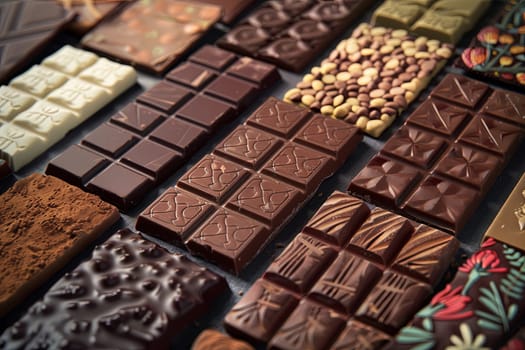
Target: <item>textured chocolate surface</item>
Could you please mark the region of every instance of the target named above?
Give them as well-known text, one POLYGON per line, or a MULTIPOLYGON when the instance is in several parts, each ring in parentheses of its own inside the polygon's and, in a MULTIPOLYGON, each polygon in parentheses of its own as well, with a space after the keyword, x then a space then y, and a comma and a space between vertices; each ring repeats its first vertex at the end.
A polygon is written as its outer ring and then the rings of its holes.
POLYGON ((452 54, 452 46, 435 40, 429 40, 425 37, 411 37, 406 30, 395 30, 383 27, 373 27, 369 24, 363 22, 355 29, 350 37, 341 41, 333 51, 317 66, 313 67, 294 88, 285 93, 284 100, 294 103, 304 105, 324 115, 343 120, 357 126, 373 137, 378 137, 391 125, 396 117, 412 103, 452 54))
POLYGON ((195 319, 211 307, 211 301, 228 288, 222 277, 191 261, 183 255, 171 253, 127 229, 119 231, 104 243, 96 247, 91 257, 59 280, 46 294, 43 299, 31 307, 25 316, 5 331, 0 338, 0 348, 13 349, 37 347, 43 349, 88 348, 108 348, 115 347, 133 349, 153 349, 166 348, 172 335, 180 332, 195 319))
POLYGON ((410 349, 431 348, 442 349, 453 346, 466 346, 484 349, 496 349, 504 344, 522 323, 525 311, 525 291, 523 287, 525 279, 525 254, 520 250, 489 238, 459 269, 454 279, 432 298, 431 302, 417 313, 409 326, 402 329, 387 349, 410 349))
POLYGON ((520 109, 512 109, 514 114, 510 113, 501 118, 501 110, 509 108, 508 101, 522 101, 524 97, 519 94, 490 88, 487 84, 454 74, 448 74, 423 102, 407 119, 405 123, 384 145, 382 149, 350 183, 349 192, 371 201, 376 204, 392 209, 453 233, 457 233, 461 230, 504 166, 517 148, 525 132, 516 113, 520 109), (501 98, 502 94, 509 97, 501 98))
POLYGON ((0 256, 0 315, 4 315, 48 280, 52 275, 58 271, 120 218, 116 208, 102 201, 98 197, 84 192, 54 177, 36 173, 18 181, 0 197, 0 210, 2 218, 0 222, 0 248, 2 252, 0 256))
MULTIPOLYGON (((143 93, 103 124, 89 134, 77 145, 72 146, 49 163, 46 172, 94 192, 123 210, 128 210, 140 202, 150 189, 174 173, 219 127, 238 115, 251 102, 257 97, 256 93, 276 82, 280 78, 275 66, 248 58, 238 57, 221 49, 210 46, 205 46, 188 58, 187 62, 172 70, 165 79, 143 93), (214 58, 225 57, 224 63, 216 65, 218 70, 203 65, 202 57, 214 58), (82 164, 76 160, 77 155, 89 162, 82 164)), ((217 63, 221 60, 215 60, 209 63, 217 63)))
MULTIPOLYGON (((461 58, 457 60, 458 65, 465 69, 471 74, 483 77, 503 83, 513 85, 521 88, 525 87, 525 63, 522 58, 524 52, 522 39, 523 35, 522 31, 525 24, 525 1, 521 0, 511 0, 504 3, 498 16, 488 25, 479 30, 479 31, 468 47, 462 53, 461 58)), ((524 121, 522 113, 522 126, 524 121)))
POLYGON ((163 74, 191 47, 199 40, 220 17, 220 7, 196 2, 157 0, 153 2, 136 2, 126 7, 122 12, 102 23, 81 39, 83 46, 110 56, 154 73, 163 74))
POLYGON ((58 5, 45 0, 10 0, 0 2, 0 23, 2 23, 2 29, 0 35, 0 83, 5 83, 18 72, 36 55, 38 55, 60 30, 66 24, 73 19, 73 13, 65 9, 58 5))
POLYGON ((525 251, 525 173, 517 183, 491 224, 485 233, 485 237, 492 237, 511 246, 518 248, 525 251))
POLYGON ((260 59, 274 63, 283 68, 297 72, 301 71, 338 35, 347 28, 349 24, 370 6, 371 2, 367 0, 333 1, 329 2, 317 1, 307 1, 291 2, 279 0, 270 2, 262 5, 231 30, 218 42, 219 46, 260 59))
POLYGON ((420 224, 416 224, 402 217, 379 208, 370 211, 363 201, 340 192, 334 192, 321 207, 303 230, 270 265, 263 275, 225 317, 225 327, 228 332, 256 344, 265 343, 269 348, 288 349, 379 349, 388 342, 392 336, 411 319, 421 306, 426 303, 453 259, 459 244, 455 238, 439 230, 420 224), (377 259, 377 255, 389 251, 382 259, 377 259), (328 217, 334 217, 333 223, 328 221, 328 217))
POLYGON ((294 106, 274 98, 270 98, 248 118, 246 123, 238 127, 217 144, 213 153, 205 156, 181 177, 175 188, 170 188, 147 208, 138 218, 136 228, 142 231, 173 243, 187 246, 191 253, 201 256, 236 274, 240 272, 292 217, 309 196, 314 193, 324 179, 332 175, 355 148, 361 137, 355 128, 342 122, 311 114, 302 107, 294 106))

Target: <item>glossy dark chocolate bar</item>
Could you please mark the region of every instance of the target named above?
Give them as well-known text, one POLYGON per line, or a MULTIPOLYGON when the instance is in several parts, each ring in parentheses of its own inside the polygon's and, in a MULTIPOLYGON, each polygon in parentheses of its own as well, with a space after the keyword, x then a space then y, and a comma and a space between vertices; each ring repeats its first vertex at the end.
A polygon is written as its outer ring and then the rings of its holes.
POLYGON ((170 253, 156 244, 146 240, 125 228, 113 235, 109 240, 95 248, 91 257, 72 271, 64 275, 46 294, 42 300, 33 305, 20 320, 4 331, 0 338, 0 349, 38 348, 55 349, 68 347, 88 349, 100 348, 153 349, 167 349, 171 338, 212 307, 214 300, 228 288, 226 282, 222 277, 191 261, 183 255, 170 253))
POLYGON ((137 229, 178 245, 184 245, 193 253, 216 263, 223 268, 237 274, 292 217, 295 213, 316 190, 324 179, 332 175, 348 157, 362 138, 357 129, 342 122, 312 114, 306 109, 270 97, 248 119, 245 124, 238 127, 217 144, 212 154, 207 155, 182 176, 175 187, 169 189, 144 210, 137 220, 137 229))
POLYGON ((435 295, 428 305, 421 309, 416 315, 409 326, 402 329, 387 349, 447 349, 459 347, 466 347, 482 349, 497 349, 504 344, 521 325, 525 316, 525 252, 490 238, 459 268, 453 280, 442 290, 435 295))
POLYGON ((219 20, 221 15, 221 7, 197 2, 189 2, 173 0, 156 0, 154 1, 137 1, 126 7, 122 12, 100 24, 83 38, 81 43, 85 47, 146 70, 158 74, 163 74, 219 20))
POLYGON ((408 117, 405 123, 385 144, 382 149, 350 183, 349 192, 386 208, 392 209, 453 233, 458 233, 474 211, 481 198, 485 196, 494 181, 514 152, 525 133, 523 122, 525 114, 525 100, 522 95, 504 90, 494 89, 483 83, 458 75, 448 74, 421 105, 408 117))
POLYGON ((218 127, 234 118, 255 99, 258 93, 278 80, 279 74, 274 66, 246 57, 241 57, 212 46, 204 46, 167 75, 165 79, 143 93, 109 120, 86 136, 78 145, 73 145, 49 163, 46 172, 59 177, 77 186, 85 187, 125 211, 138 203, 153 186, 163 181, 184 163, 206 140, 218 127))
POLYGON ((288 349, 332 349, 377 349, 389 341, 392 335, 409 321, 415 313, 430 297, 452 260, 459 245, 455 238, 441 231, 422 224, 417 224, 396 214, 377 208, 372 210, 361 200, 340 192, 334 192, 321 207, 305 227, 270 265, 263 275, 225 317, 225 328, 229 333, 248 340, 255 344, 267 343, 269 348, 288 349))
POLYGON ((368 0, 332 1, 292 1, 279 0, 266 2, 225 35, 218 43, 219 46, 247 55, 274 63, 280 67, 297 72, 301 71, 318 56, 321 51, 338 35, 351 25, 352 21, 359 16, 369 7, 372 2, 368 0))
POLYGON ((33 59, 55 36, 61 29, 66 24, 73 19, 74 14, 61 6, 47 0, 9 0, 0 2, 0 21, 2 29, 0 31, 0 84, 5 83, 33 59))

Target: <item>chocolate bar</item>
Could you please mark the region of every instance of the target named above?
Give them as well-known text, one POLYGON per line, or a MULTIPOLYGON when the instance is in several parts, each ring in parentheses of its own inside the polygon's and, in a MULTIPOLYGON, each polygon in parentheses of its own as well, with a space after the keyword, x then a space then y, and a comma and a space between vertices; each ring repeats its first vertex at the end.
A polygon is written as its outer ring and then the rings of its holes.
POLYGON ((0 179, 2 179, 5 177, 6 177, 12 173, 12 171, 8 164, 4 159, 0 159, 0 179))
POLYGON ((525 232, 525 174, 523 174, 494 219, 485 233, 485 237, 491 237, 496 239, 501 242, 511 245, 525 251, 525 241, 523 235, 525 232))
POLYGON ((504 3, 501 13, 498 17, 492 24, 482 28, 477 34, 470 44, 463 52, 460 59, 457 62, 459 66, 467 70, 467 72, 477 76, 485 77, 499 82, 517 86, 519 89, 525 87, 525 61, 522 59, 525 52, 525 47, 523 44, 523 30, 525 23, 525 1, 521 0, 510 0, 504 3))
POLYGON ((202 332, 199 335, 195 340, 192 346, 192 350, 254 350, 254 348, 245 342, 234 339, 225 334, 215 330, 211 329, 207 329, 202 332))
POLYGON ((175 187, 168 189, 139 215, 136 226, 139 230, 180 246, 185 246, 193 254, 201 256, 227 270, 238 274, 294 215, 305 202, 316 190, 324 179, 332 175, 348 157, 362 138, 357 129, 342 122, 311 114, 307 109, 289 104, 270 97, 248 119, 217 144, 213 152, 205 156, 181 177, 175 187))
POLYGON ((460 231, 516 149, 525 132, 524 123, 525 99, 519 94, 503 90, 493 89, 486 84, 458 75, 448 74, 432 92, 428 98, 408 117, 405 123, 384 145, 382 149, 352 180, 348 189, 350 193, 367 199, 376 204, 396 211, 453 233, 460 231))
POLYGON ((0 264, 2 271, 0 279, 0 315, 4 315, 47 281, 68 262, 117 221, 120 217, 116 208, 102 201, 98 197, 84 192, 56 178, 36 173, 16 182, 6 193, 0 194, 0 211, 2 215, 0 222, 0 246, 2 253, 0 257, 0 264))
POLYGON ((202 2, 216 5, 221 7, 222 11, 221 22, 228 24, 232 24, 242 13, 247 11, 250 6, 256 1, 254 0, 199 0, 202 2))
POLYGON ((232 29, 222 38, 218 41, 218 45, 233 51, 273 63, 282 68, 296 72, 300 72, 324 50, 332 40, 345 30, 354 19, 358 17, 371 5, 372 1, 367 0, 333 1, 304 1, 294 2, 280 0, 268 2, 262 5, 239 24, 232 29))
POLYGON ((217 6, 196 2, 162 0, 133 2, 117 15, 105 21, 83 37, 81 43, 85 47, 118 60, 156 74, 163 74, 205 34, 221 16, 221 8, 217 6))
POLYGON ((0 121, 4 123, 0 127, 0 157, 6 159, 13 170, 17 171, 61 139, 71 130, 76 127, 135 83, 137 78, 135 70, 131 67, 119 64, 67 45, 42 61, 41 65, 36 65, 24 73, 14 78, 8 86, 0 86, 0 121))
POLYGON ((107 241, 94 249, 92 256, 72 271, 64 275, 45 295, 42 300, 33 305, 23 317, 4 332, 0 338, 0 348, 7 349, 30 348, 61 348, 65 346, 81 348, 100 348, 161 349, 168 348, 172 335, 180 332, 209 309, 216 298, 228 288, 224 278, 191 261, 183 255, 170 253, 161 247, 124 228, 117 232, 107 241))
POLYGON ((387 343, 395 332, 405 325, 429 298, 451 262, 459 245, 455 238, 443 232, 378 208, 372 210, 361 200, 340 192, 334 192, 321 207, 301 232, 270 265, 263 275, 225 317, 225 329, 233 335, 250 341, 255 344, 268 344, 268 348, 291 349, 364 349, 379 348, 387 343))
POLYGON ((131 2, 128 0, 54 0, 66 9, 76 14, 76 18, 67 25, 67 29, 79 35, 85 34, 103 20, 113 14, 120 9, 126 4, 131 2))
POLYGON ((324 115, 343 120, 360 128, 372 137, 378 137, 394 120, 418 95, 428 84, 433 76, 438 72, 452 54, 452 47, 448 44, 443 44, 436 40, 429 40, 425 37, 410 37, 405 30, 396 30, 373 26, 363 23, 356 28, 350 38, 341 41, 328 57, 323 60, 320 66, 313 67, 296 86, 285 94, 284 100, 306 106, 324 115))
POLYGON ((489 238, 482 245, 459 269, 454 279, 442 290, 435 295, 428 305, 421 309, 415 316, 410 325, 402 329, 387 349, 441 349, 464 346, 485 349, 497 349, 507 341, 523 321, 525 313, 525 255, 523 251, 489 238))
POLYGON ((0 84, 6 83, 12 77, 20 71, 36 56, 42 51, 45 47, 59 32, 64 26, 74 18, 74 14, 58 5, 45 0, 10 0, 0 2, 0 23, 2 23, 2 32, 0 35, 0 84))
POLYGON ((190 57, 187 61, 168 73, 165 79, 140 95, 109 120, 86 136, 78 145, 73 145, 49 163, 45 172, 93 192, 125 211, 137 204, 153 186, 163 181, 184 163, 206 140, 219 127, 234 118, 256 98, 258 93, 278 80, 279 74, 275 66, 245 57, 238 57, 231 53, 212 46, 205 46, 190 57))
POLYGON ((418 35, 425 36, 431 39, 436 39, 444 42, 457 43, 463 35, 472 29, 477 23, 491 4, 491 0, 465 0, 461 1, 449 0, 438 0, 434 2, 433 0, 385 0, 375 11, 372 17, 372 23, 377 26, 405 29, 415 33, 418 35))

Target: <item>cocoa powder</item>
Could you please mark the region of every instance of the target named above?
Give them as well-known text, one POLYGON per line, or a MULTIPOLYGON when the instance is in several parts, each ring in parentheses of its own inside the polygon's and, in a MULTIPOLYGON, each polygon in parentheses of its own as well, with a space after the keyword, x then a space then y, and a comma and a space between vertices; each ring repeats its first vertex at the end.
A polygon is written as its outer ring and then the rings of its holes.
POLYGON ((26 178, 18 181, 0 197, 0 316, 4 314, 18 303, 61 268, 74 256, 118 220, 120 216, 116 208, 104 202, 94 195, 86 193, 54 177, 40 174, 33 174, 26 178))

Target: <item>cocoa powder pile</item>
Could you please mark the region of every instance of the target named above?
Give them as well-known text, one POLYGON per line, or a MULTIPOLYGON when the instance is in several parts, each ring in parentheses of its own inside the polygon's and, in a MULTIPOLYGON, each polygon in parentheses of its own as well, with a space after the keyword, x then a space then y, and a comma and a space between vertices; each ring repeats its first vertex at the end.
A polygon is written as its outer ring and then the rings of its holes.
POLYGON ((10 189, 0 196, 0 316, 12 308, 61 268, 73 257, 117 221, 120 217, 117 209, 94 195, 86 193, 54 177, 35 173, 15 183, 10 189))

